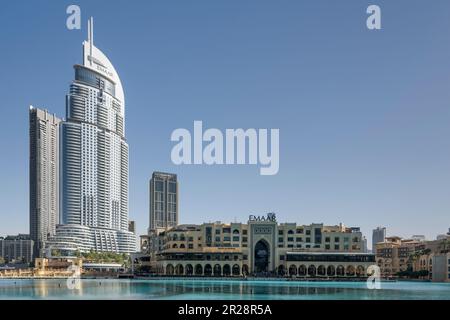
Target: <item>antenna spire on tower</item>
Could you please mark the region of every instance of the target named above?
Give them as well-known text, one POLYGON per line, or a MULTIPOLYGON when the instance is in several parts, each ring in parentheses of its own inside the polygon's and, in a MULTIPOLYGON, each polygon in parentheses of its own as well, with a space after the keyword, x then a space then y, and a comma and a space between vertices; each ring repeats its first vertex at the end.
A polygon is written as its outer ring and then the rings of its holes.
POLYGON ((90 41, 91 30, 90 19, 89 18, 87 27, 88 29, 87 40, 90 44, 91 39, 90 41))
POLYGON ((88 21, 88 35, 89 51, 89 55, 88 59, 91 66, 92 66, 92 57, 94 41, 93 30, 93 17, 90 17, 88 21))
POLYGON ((94 43, 94 22, 93 17, 90 17, 90 39, 92 46, 94 43))

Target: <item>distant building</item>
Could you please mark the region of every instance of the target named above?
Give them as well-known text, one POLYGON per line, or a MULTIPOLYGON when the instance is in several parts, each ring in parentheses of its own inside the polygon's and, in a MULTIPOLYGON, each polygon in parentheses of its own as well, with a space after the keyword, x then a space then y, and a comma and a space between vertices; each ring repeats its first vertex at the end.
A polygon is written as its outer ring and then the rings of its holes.
POLYGON ((377 227, 377 228, 373 230, 372 237, 372 251, 375 252, 376 250, 376 244, 382 242, 384 242, 386 237, 386 228, 384 227, 377 227))
POLYGON ((423 235, 414 235, 410 238, 417 241, 426 241, 426 237, 423 235))
POLYGON ((447 239, 450 235, 450 228, 449 228, 447 233, 445 234, 443 234, 437 235, 436 240, 443 240, 447 239))
POLYGON ((177 175, 168 173, 158 172, 154 172, 150 181, 149 186, 149 233, 158 233, 177 226, 178 224, 178 186, 177 175))
POLYGON ((368 244, 367 239, 364 235, 362 239, 363 245, 363 252, 367 253, 369 252, 368 248, 368 244))
POLYGON ((442 240, 447 239, 448 235, 446 234, 439 234, 441 235, 437 235, 436 240, 442 240))
POLYGON ((406 271, 412 268, 411 261, 411 257, 414 253, 425 249, 425 242, 411 239, 404 239, 394 236, 392 237, 388 237, 382 242, 377 243, 375 249, 377 264, 381 270, 381 275, 384 277, 391 277, 395 276, 400 272, 406 271))
MULTIPOLYGON (((50 259, 44 258, 35 258, 35 267, 36 271, 42 271, 40 272, 49 271, 54 271, 56 270, 67 271, 69 267, 73 266, 77 266, 81 268, 83 265, 81 258, 67 258, 58 257, 50 259)), ((68 271, 71 273, 73 271, 68 271)))
POLYGON ((131 219, 128 224, 128 231, 134 233, 135 233, 136 229, 136 225, 135 221, 131 221, 131 219))
POLYGON ((33 248, 34 242, 31 240, 29 235, 20 234, 16 236, 8 236, 4 238, 0 238, 0 256, 4 259, 6 263, 23 263, 28 264, 33 261, 33 248))
POLYGON ((30 234, 31 238, 34 242, 34 252, 37 257, 42 256, 45 243, 49 237, 54 236, 56 231, 56 226, 59 222, 59 129, 61 120, 45 111, 30 106, 29 115, 29 213, 29 218, 30 234))
POLYGON ((149 253, 149 236, 147 235, 141 235, 140 238, 140 252, 143 253, 149 253))

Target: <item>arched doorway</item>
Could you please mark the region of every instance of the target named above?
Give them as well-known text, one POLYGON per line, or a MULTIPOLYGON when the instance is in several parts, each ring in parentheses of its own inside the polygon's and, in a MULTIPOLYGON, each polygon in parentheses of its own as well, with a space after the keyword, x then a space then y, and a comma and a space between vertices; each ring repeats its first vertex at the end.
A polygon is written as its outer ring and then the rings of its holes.
POLYGON ((204 268, 204 275, 207 276, 211 276, 212 272, 212 268, 210 264, 206 264, 204 268))
POLYGON ((317 270, 318 275, 321 276, 325 276, 326 274, 326 269, 324 265, 320 265, 317 270))
POLYGON ((249 268, 247 264, 244 264, 242 267, 242 274, 245 276, 249 274, 249 268))
POLYGON ((239 276, 240 274, 240 268, 238 264, 235 264, 232 269, 232 272, 234 276, 239 276))
POLYGON ((346 272, 346 276, 355 276, 355 267, 351 265, 350 265, 348 266, 347 267, 346 272))
POLYGON ((284 265, 281 265, 279 266, 277 272, 278 270, 278 275, 280 276, 284 276, 285 274, 285 269, 284 265))
POLYGON ((298 274, 301 276, 305 276, 307 273, 307 269, 305 265, 300 265, 298 269, 298 274))
POLYGON ((178 264, 175 269, 176 276, 177 275, 184 275, 184 270, 183 265, 179 264, 178 264))
POLYGON ((222 269, 220 265, 218 264, 217 263, 214 267, 214 276, 219 277, 217 276, 222 276, 222 269))
POLYGON ((365 276, 365 268, 363 266, 359 265, 356 269, 356 274, 358 277, 362 277, 365 276))
POLYGON ((202 275, 203 273, 203 269, 202 265, 198 264, 195 267, 195 275, 202 275))
POLYGON ((335 276, 335 267, 333 265, 329 265, 327 269, 327 275, 330 276, 335 276))
POLYGON ((166 270, 166 275, 173 275, 174 273, 174 268, 172 264, 168 264, 170 265, 167 265, 166 270))
POLYGON ((223 266, 223 276, 230 276, 231 274, 231 269, 230 265, 227 264, 223 266))
POLYGON ((256 243, 254 251, 255 268, 255 272, 258 273, 264 272, 268 272, 269 266, 269 246, 268 244, 265 240, 261 240, 256 243))
POLYGON ((295 265, 291 265, 289 268, 289 275, 292 276, 293 276, 297 274, 297 267, 295 265))
POLYGON ((185 270, 186 268, 185 272, 186 270, 186 275, 193 275, 193 266, 191 264, 187 264, 185 270))
POLYGON ((314 265, 310 265, 308 268, 308 275, 311 276, 316 276, 316 267, 314 265))

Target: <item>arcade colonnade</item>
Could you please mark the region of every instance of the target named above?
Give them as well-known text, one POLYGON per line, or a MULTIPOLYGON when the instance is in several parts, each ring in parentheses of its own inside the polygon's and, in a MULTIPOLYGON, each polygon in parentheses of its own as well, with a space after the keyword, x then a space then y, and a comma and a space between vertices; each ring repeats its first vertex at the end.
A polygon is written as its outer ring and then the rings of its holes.
MULTIPOLYGON (((204 276, 227 277, 248 275, 250 272, 249 266, 241 261, 167 261, 160 265, 158 272, 160 274, 170 276, 204 276)), ((278 276, 301 277, 367 277, 367 269, 370 264, 364 263, 357 264, 351 263, 317 263, 295 262, 287 262, 289 263, 279 265, 275 271, 278 276)))
POLYGON ((286 262, 288 263, 279 265, 276 271, 278 275, 304 277, 367 277, 367 269, 370 264, 366 263, 341 263, 337 262, 333 263, 325 262, 316 262, 312 263, 304 262, 286 262))
POLYGON ((167 261, 162 264, 158 273, 170 276, 214 276, 218 277, 227 276, 241 276, 249 274, 249 268, 247 264, 243 264, 242 261, 167 261))

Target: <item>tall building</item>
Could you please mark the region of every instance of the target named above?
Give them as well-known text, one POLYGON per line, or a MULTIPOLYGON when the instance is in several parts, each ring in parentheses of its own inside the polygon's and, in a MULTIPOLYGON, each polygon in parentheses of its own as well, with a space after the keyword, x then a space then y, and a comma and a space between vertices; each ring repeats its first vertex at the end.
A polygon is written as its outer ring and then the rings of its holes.
POLYGON ((66 99, 66 121, 62 123, 61 134, 62 143, 61 154, 61 224, 57 228, 57 235, 51 245, 60 249, 87 251, 120 252, 136 252, 136 239, 134 234, 128 230, 128 145, 125 138, 125 104, 123 88, 119 76, 109 59, 94 45, 92 17, 88 24, 88 40, 83 42, 83 64, 74 66, 75 76, 66 99))
POLYGON ((29 113, 29 157, 29 216, 30 236, 34 243, 34 254, 38 257, 42 256, 45 243, 49 237, 54 236, 56 226, 59 222, 59 129, 61 120, 54 115, 51 115, 46 111, 30 106, 29 113))
POLYGON ((377 228, 373 230, 372 239, 372 251, 375 252, 377 243, 384 242, 386 238, 386 228, 384 227, 377 227, 377 228))
POLYGON ((133 233, 137 232, 136 231, 136 222, 134 221, 129 221, 128 230, 129 231, 133 233))
POLYGON ((178 186, 177 175, 168 173, 158 172, 154 172, 150 181, 149 192, 149 215, 150 219, 149 228, 149 232, 158 234, 160 232, 169 229, 178 225, 178 186))
POLYGON ((368 244, 367 239, 364 235, 362 238, 363 246, 363 252, 367 253, 369 252, 368 248, 368 244))

